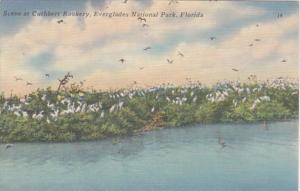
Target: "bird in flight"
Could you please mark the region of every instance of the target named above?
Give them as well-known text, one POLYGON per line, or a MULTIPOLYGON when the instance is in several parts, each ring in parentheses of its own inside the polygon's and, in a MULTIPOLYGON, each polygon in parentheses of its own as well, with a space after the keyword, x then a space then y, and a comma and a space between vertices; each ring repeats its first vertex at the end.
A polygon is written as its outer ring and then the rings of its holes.
POLYGON ((261 41, 261 39, 255 39, 256 43, 257 42, 261 41))
POLYGON ((64 22, 62 19, 60 20, 58 20, 57 23, 60 24, 64 22))
POLYGON ((28 86, 33 85, 31 82, 27 82, 26 85, 28 86))
POLYGON ((125 0, 122 2, 126 4, 128 1, 129 0, 125 0))
POLYGON ((119 60, 122 64, 125 63, 126 60, 122 58, 119 60))
POLYGON ((50 76, 50 74, 45 74, 45 75, 48 79, 50 76))
POLYGON ((143 23, 142 27, 145 28, 145 27, 149 27, 149 25, 144 23, 143 23))
POLYGON ((20 81, 24 79, 16 77, 15 78, 16 81, 20 81))
POLYGON ((82 80, 84 81, 80 81, 80 85, 83 86, 85 81, 87 80, 82 80))
POLYGON ((282 62, 287 62, 287 60, 283 59, 282 62))
POLYGON ((146 22, 146 18, 138 17, 137 19, 142 22, 142 21, 146 22))
POLYGON ((253 43, 249 44, 250 47, 254 46, 253 45, 253 43))
POLYGON ((217 38, 215 37, 210 37, 210 40, 215 40, 217 38))
POLYGON ((178 50, 178 55, 182 57, 184 57, 184 54, 179 51, 178 50))
POLYGON ((259 27, 259 24, 256 24, 256 27, 259 27))
POLYGON ((5 149, 9 149, 9 148, 13 147, 13 144, 6 144, 5 147, 5 149))
POLYGON ((150 45, 149 47, 144 48, 145 52, 146 51, 151 49, 150 45))
POLYGON ((239 70, 235 68, 232 68, 233 71, 238 72, 239 70))
POLYGON ((169 64, 173 64, 173 61, 175 60, 171 60, 167 59, 167 61, 169 64))
POLYGON ((145 68, 143 67, 139 67, 140 70, 143 70, 145 68))

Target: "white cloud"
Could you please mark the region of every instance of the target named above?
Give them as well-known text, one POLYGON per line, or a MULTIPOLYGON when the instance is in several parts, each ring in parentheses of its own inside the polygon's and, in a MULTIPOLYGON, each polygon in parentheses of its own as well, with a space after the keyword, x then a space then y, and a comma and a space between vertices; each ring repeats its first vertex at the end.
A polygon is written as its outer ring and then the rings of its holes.
MULTIPOLYGON (((19 92, 30 91, 38 87, 45 87, 45 81, 40 81, 42 73, 32 69, 28 64, 33 57, 48 51, 53 51, 53 58, 48 70, 65 71, 81 70, 92 68, 88 74, 83 73, 80 79, 87 79, 89 83, 101 88, 120 87, 130 84, 134 80, 141 81, 145 84, 151 84, 170 81, 181 84, 187 76, 209 83, 224 78, 231 78, 244 77, 250 73, 267 69, 271 70, 266 76, 278 75, 277 71, 272 72, 271 67, 275 67, 279 70, 284 71, 290 75, 295 76, 298 56, 298 49, 296 40, 284 40, 291 30, 298 31, 298 17, 295 15, 279 20, 262 23, 257 28, 254 24, 243 27, 227 38, 209 42, 185 42, 185 37, 204 33, 227 22, 260 16, 264 14, 265 10, 259 9, 230 2, 199 2, 193 1, 180 3, 169 6, 167 1, 156 1, 146 8, 137 2, 130 1, 126 4, 114 0, 105 11, 130 12, 134 10, 147 12, 166 11, 199 11, 204 13, 204 17, 192 19, 146 18, 150 28, 143 28, 136 18, 112 18, 98 17, 79 20, 75 17, 64 18, 65 24, 57 24, 57 19, 45 20, 37 17, 16 34, 0 39, 1 57, 0 64, 1 68, 0 83, 1 90, 8 91, 12 88, 19 92), (158 47, 154 47, 148 52, 142 51, 145 47, 154 44, 172 43, 172 38, 177 38, 182 36, 181 43, 170 46, 164 54, 153 55, 158 47), (29 81, 35 82, 33 87, 24 87, 24 83, 17 83, 13 81, 13 76, 20 76, 29 81), (232 67, 240 68, 242 72, 238 74, 231 71, 232 67), (175 59, 173 66, 166 63, 166 58, 175 59), (279 60, 284 57, 290 61, 284 65, 279 60), (179 49, 186 55, 182 58, 176 54, 179 49), (124 58, 128 61, 123 66, 118 60, 124 58), (256 38, 260 38, 262 42, 252 42, 256 38), (140 71, 139 67, 146 67, 140 71), (250 43, 255 45, 249 48, 250 43)), ((88 4, 86 10, 90 12, 95 10, 88 4)))

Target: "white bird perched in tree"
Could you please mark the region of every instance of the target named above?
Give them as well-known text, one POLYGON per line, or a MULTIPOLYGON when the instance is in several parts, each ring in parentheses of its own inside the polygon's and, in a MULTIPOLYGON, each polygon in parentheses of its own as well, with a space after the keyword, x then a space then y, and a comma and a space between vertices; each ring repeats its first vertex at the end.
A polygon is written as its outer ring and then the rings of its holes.
POLYGON ((41 99, 44 101, 46 100, 47 95, 43 95, 41 99))
POLYGON ((171 101, 169 97, 167 95, 166 99, 169 103, 171 101))
POLYGON ((32 116, 33 119, 36 119, 37 114, 35 112, 32 116))
POLYGON ((102 104, 99 100, 98 104, 99 108, 102 108, 102 104))
POLYGON ((81 104, 78 106, 77 107, 75 110, 76 114, 78 112, 80 112, 81 108, 81 104))
POLYGON ((119 109, 121 109, 124 103, 123 101, 118 104, 119 109))
POLYGON ((155 110, 155 107, 153 106, 151 110, 152 114, 155 110))
POLYGON ((25 118, 29 117, 28 116, 27 112, 23 111, 22 112, 22 116, 25 118))
POLYGON ((250 110, 254 110, 256 106, 255 102, 250 108, 250 110))
POLYGON ((82 108, 81 109, 82 114, 83 113, 87 111, 86 110, 87 104, 83 104, 82 108))
POLYGON ((244 89, 243 88, 239 88, 238 90, 238 94, 239 94, 243 93, 244 89))
POLYGON ((115 103, 114 106, 113 104, 109 110, 110 114, 111 113, 113 112, 115 108, 115 103))
POLYGON ((268 96, 263 96, 259 98, 261 101, 270 101, 270 97, 268 96))
POLYGON ((58 108, 57 110, 53 111, 55 112, 50 114, 52 117, 53 118, 56 120, 58 116, 59 112, 58 108))
POLYGON ((242 100, 243 104, 246 100, 246 97, 245 96, 242 100))
POLYGON ((47 107, 53 109, 54 108, 54 104, 50 104, 49 100, 47 103, 47 107))
POLYGON ((36 119, 41 120, 43 117, 43 111, 41 111, 37 116, 36 114, 36 119))
POLYGON ((22 116, 21 115, 18 111, 14 111, 14 115, 16 115, 18 117, 22 116))
POLYGON ((252 93, 251 92, 249 88, 248 87, 246 88, 247 94, 248 94, 252 93))
POLYGON ((237 105, 237 101, 235 100, 233 100, 233 103, 236 108, 237 105))
POLYGON ((254 104, 257 104, 261 102, 259 98, 257 98, 254 102, 254 104))
POLYGON ((192 101, 195 103, 197 100, 197 96, 195 96, 192 101))
POLYGON ((104 111, 102 111, 100 115, 100 118, 103 118, 104 116, 104 111))

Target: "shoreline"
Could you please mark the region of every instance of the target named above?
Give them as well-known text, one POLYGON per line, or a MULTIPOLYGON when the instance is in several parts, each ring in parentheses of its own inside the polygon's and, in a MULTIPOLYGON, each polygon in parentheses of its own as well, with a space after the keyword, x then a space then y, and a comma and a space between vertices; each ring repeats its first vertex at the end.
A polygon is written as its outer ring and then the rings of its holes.
MULTIPOLYGON (((153 127, 150 129, 145 131, 141 129, 141 130, 132 134, 121 135, 109 136, 104 137, 100 139, 89 140, 85 140, 65 141, 48 141, 50 142, 45 141, 41 141, 23 142, 1 142, 0 140, 0 145, 11 144, 16 144, 20 143, 24 144, 29 143, 48 144, 52 144, 52 143, 56 144, 81 143, 96 142, 111 139, 111 140, 125 138, 130 138, 130 137, 143 135, 146 133, 152 132, 154 131, 167 129, 184 128, 190 127, 197 128, 203 128, 202 126, 224 125, 260 125, 258 124, 264 125, 263 121, 248 122, 240 121, 235 121, 237 122, 214 123, 198 124, 200 123, 194 124, 188 124, 182 127, 153 127), (199 127, 194 127, 196 126, 201 126, 199 127)), ((268 121, 268 125, 270 125, 276 123, 290 122, 297 121, 299 122, 299 117, 294 119, 278 120, 268 121)), ((297 127, 298 129, 299 127, 299 123, 297 127)))

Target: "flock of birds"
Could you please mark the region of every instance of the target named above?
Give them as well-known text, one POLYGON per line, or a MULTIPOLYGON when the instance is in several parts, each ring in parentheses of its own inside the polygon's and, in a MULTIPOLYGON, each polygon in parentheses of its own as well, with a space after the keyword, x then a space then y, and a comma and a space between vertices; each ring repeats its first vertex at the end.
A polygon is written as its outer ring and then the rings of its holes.
MULTIPOLYGON (((138 21, 143 22, 143 25, 141 26, 145 27, 148 26, 146 27, 150 26, 145 23, 147 22, 146 18, 140 17, 138 17, 138 21)), ((254 43, 257 43, 261 41, 261 39, 257 38, 253 40, 255 41, 249 44, 250 47, 254 46, 254 43)), ((179 3, 179 1, 177 0, 170 0, 168 5, 175 4, 179 3)), ((278 19, 283 17, 284 14, 281 12, 275 14, 278 19)), ((166 60, 168 64, 172 64, 174 63, 174 59, 168 58, 166 60)), ((123 65, 126 61, 126 59, 122 58, 119 60, 123 65)), ((210 40, 213 41, 217 39, 215 36, 213 36, 209 37, 210 40)), ((182 52, 178 51, 178 55, 182 57, 184 57, 184 54, 182 52)), ((147 51, 151 49, 151 47, 149 46, 145 48, 144 47, 144 51, 147 51)), ((232 71, 237 72, 240 70, 232 67, 232 71)), ((282 62, 287 62, 287 60, 285 59, 283 59, 282 62)), ((126 0, 122 3, 126 3, 129 1, 127 0, 126 0)), ((256 24, 256 27, 260 27, 260 25, 258 24, 256 24)), ((144 69, 144 67, 141 68, 144 69)), ((218 0, 214 0, 216 1, 218 0)))
MULTIPOLYGON (((177 90, 175 85, 169 84, 164 84, 157 87, 153 87, 142 89, 138 88, 126 89, 103 93, 103 95, 109 98, 111 105, 106 105, 105 108, 99 99, 97 103, 87 104, 83 96, 85 95, 74 95, 72 94, 54 103, 51 103, 51 99, 47 93, 39 94, 38 97, 52 112, 48 113, 55 118, 60 114, 74 113, 79 112, 98 112, 100 111, 104 113, 117 111, 122 108, 125 102, 132 99, 136 96, 145 98, 150 95, 158 101, 164 100, 172 104, 182 105, 188 103, 196 103, 198 98, 197 94, 204 90, 208 90, 208 87, 205 86, 198 82, 186 85, 177 90), (62 109, 62 105, 66 104, 66 110, 62 109)), ((281 78, 272 81, 268 81, 268 84, 260 84, 256 87, 252 89, 248 87, 243 87, 239 82, 223 81, 219 82, 212 88, 217 91, 212 91, 205 96, 206 100, 210 102, 217 102, 224 101, 231 93, 236 92, 238 96, 242 96, 242 98, 233 99, 234 106, 238 106, 238 103, 247 101, 248 97, 261 92, 266 88, 277 88, 285 90, 288 87, 295 89, 294 93, 298 93, 298 82, 296 81, 288 84, 281 78)), ((21 109, 24 108, 34 99, 30 95, 19 99, 19 104, 16 104, 7 100, 0 108, 0 114, 3 112, 10 112, 20 117, 28 117, 29 114, 21 109)), ((257 104, 263 101, 270 101, 270 97, 266 95, 255 98, 251 109, 255 108, 257 104)), ((44 111, 33 114, 29 117, 36 118, 44 118, 44 111)), ((151 111, 155 111, 154 107, 151 111)))
MULTIPOLYGON (((15 76, 14 78, 16 79, 14 80, 18 82, 19 81, 25 81, 23 78, 15 76)), ((25 84, 27 86, 31 86, 34 84, 32 82, 26 81, 25 84)), ((50 74, 47 73, 43 75, 47 78, 50 78, 50 74)))
MULTIPOLYGON (((149 25, 147 23, 147 19, 143 17, 138 17, 137 19, 142 25, 142 27, 149 27, 149 25)), ((256 38, 247 46, 252 47, 257 43, 261 42, 262 40, 258 38, 256 38)), ((276 18, 279 19, 283 17, 284 17, 284 13, 280 12, 276 13, 276 18)), ((173 64, 174 62, 174 58, 167 58, 166 61, 167 64, 173 64)), ((170 0, 168 5, 180 3, 179 2, 178 0, 170 0)), ((128 61, 124 58, 120 58, 119 61, 122 64, 126 64, 127 62, 128 61)), ((146 52, 150 51, 153 48, 150 46, 148 46, 143 49, 146 52)), ((177 51, 177 55, 181 57, 182 57, 186 56, 180 51, 177 51)), ((64 20, 62 19, 56 21, 59 24, 66 24, 64 20)), ((209 39, 212 41, 214 41, 218 38, 214 36, 210 36, 209 39)), ((23 78, 15 76, 15 80, 18 81, 23 81, 23 78)), ((26 81, 25 85, 28 86, 32 86, 33 84, 32 82, 26 81)), ((239 72, 239 69, 235 68, 231 68, 231 70, 235 72, 239 72)), ((282 59, 281 61, 282 63, 286 63, 287 61, 287 59, 282 59)), ((144 70, 145 68, 146 67, 143 66, 139 67, 139 70, 144 70)), ((45 77, 48 78, 50 77, 50 74, 45 74, 45 77)), ((261 27, 261 25, 260 24, 256 24, 256 27, 261 27)), ((128 3, 128 0, 124 0, 123 3, 128 3)))

